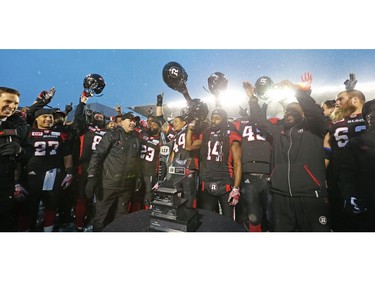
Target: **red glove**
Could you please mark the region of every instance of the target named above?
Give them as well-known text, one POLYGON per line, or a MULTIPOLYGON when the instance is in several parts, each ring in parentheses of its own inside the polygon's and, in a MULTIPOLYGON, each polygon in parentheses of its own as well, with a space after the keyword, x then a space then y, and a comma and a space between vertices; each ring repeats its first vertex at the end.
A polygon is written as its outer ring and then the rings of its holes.
POLYGON ((15 188, 14 192, 13 197, 15 200, 20 202, 24 201, 29 194, 27 191, 21 184, 17 183, 16 185, 15 183, 15 188))
POLYGON ((53 86, 49 91, 43 90, 45 91, 40 92, 37 97, 37 99, 44 100, 44 102, 49 103, 52 99, 56 91, 56 90, 53 86))
POLYGON ((238 187, 233 187, 229 195, 228 201, 229 203, 229 205, 235 206, 239 201, 240 195, 240 191, 238 187))

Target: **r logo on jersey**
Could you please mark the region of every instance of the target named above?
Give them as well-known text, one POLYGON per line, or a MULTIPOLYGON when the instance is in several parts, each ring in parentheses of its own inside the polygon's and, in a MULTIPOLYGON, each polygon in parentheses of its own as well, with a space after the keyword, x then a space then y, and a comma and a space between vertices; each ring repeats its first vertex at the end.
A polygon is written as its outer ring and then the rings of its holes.
POLYGON ((211 183, 210 182, 209 187, 212 191, 217 191, 218 187, 216 183, 211 183))
POLYGON ((319 219, 319 223, 323 225, 326 225, 327 223, 327 218, 324 216, 320 216, 319 219))

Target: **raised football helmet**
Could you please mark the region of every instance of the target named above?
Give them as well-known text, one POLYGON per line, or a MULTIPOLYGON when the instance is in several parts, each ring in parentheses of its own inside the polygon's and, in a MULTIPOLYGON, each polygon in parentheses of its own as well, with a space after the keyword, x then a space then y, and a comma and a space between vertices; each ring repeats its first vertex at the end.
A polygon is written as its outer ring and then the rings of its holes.
POLYGON ((255 92, 257 96, 261 98, 265 95, 266 91, 272 87, 273 86, 273 82, 272 79, 267 76, 263 76, 259 78, 258 79, 255 84, 255 92))
POLYGON ((190 120, 198 120, 203 121, 206 119, 209 112, 209 110, 207 104, 200 99, 193 99, 192 102, 188 103, 188 105, 184 112, 185 119, 190 120))
POLYGON ((163 67, 162 74, 164 82, 165 82, 170 88, 179 92, 185 92, 187 88, 186 85, 187 80, 188 76, 185 70, 179 63, 173 61, 168 63, 163 67))
POLYGON ((100 96, 103 94, 99 95, 103 90, 105 88, 106 84, 102 76, 98 74, 89 74, 84 78, 83 83, 84 91, 86 92, 89 97, 91 97, 95 95, 100 96))
POLYGON ((223 91, 227 89, 228 81, 228 80, 224 74, 220 72, 214 72, 208 79, 208 87, 211 94, 216 95, 223 91))

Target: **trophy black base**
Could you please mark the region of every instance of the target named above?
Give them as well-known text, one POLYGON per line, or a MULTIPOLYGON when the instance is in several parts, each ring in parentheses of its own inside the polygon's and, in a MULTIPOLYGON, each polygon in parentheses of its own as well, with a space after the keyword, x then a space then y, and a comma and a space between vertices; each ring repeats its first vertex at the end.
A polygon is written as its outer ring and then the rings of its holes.
POLYGON ((157 191, 155 191, 153 201, 155 202, 162 203, 166 205, 170 205, 171 206, 179 204, 179 200, 180 198, 178 196, 177 191, 175 188, 159 187, 157 191))
POLYGON ((178 203, 177 201, 175 205, 171 205, 167 203, 155 201, 155 200, 151 202, 150 207, 152 214, 156 217, 162 217, 171 219, 176 220, 178 216, 182 215, 185 209, 184 206, 188 200, 183 198, 178 198, 178 203))
POLYGON ((181 213, 179 213, 175 220, 167 217, 161 217, 160 215, 156 215, 150 214, 150 225, 147 231, 170 232, 192 232, 196 231, 199 226, 198 213, 197 209, 183 209, 181 213))

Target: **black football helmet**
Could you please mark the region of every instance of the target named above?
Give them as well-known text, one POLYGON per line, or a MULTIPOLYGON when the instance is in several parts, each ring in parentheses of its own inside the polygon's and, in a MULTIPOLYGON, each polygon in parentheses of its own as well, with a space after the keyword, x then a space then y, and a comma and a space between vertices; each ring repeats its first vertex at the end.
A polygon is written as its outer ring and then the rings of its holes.
POLYGON ((267 76, 263 76, 259 78, 258 79, 255 84, 255 92, 257 96, 261 98, 265 95, 266 91, 272 87, 273 86, 273 82, 272 79, 267 76))
POLYGON ((102 96, 100 95, 99 95, 103 90, 105 88, 106 84, 102 76, 98 74, 89 74, 84 78, 83 83, 84 90, 88 95, 89 96, 95 96, 93 95, 102 96))
POLYGON ((163 67, 162 74, 164 82, 170 87, 170 88, 179 92, 183 92, 187 90, 186 84, 188 76, 185 70, 179 63, 173 61, 168 63, 163 67))
POLYGON ((209 110, 207 104, 200 99, 194 99, 189 103, 187 107, 184 111, 184 115, 186 120, 197 120, 204 121, 207 117, 209 110))
POLYGON ((216 95, 223 91, 227 89, 228 81, 228 80, 224 74, 220 72, 214 72, 208 79, 208 87, 210 92, 214 95, 216 95))
POLYGON ((60 110, 60 108, 53 108, 52 111, 53 109, 53 113, 54 117, 56 115, 60 115, 64 117, 66 117, 66 113, 65 112, 60 110))

